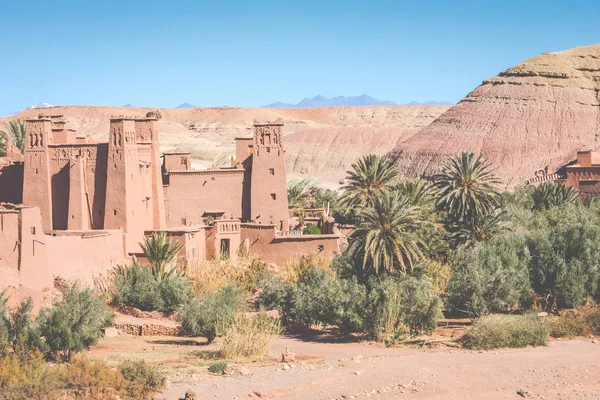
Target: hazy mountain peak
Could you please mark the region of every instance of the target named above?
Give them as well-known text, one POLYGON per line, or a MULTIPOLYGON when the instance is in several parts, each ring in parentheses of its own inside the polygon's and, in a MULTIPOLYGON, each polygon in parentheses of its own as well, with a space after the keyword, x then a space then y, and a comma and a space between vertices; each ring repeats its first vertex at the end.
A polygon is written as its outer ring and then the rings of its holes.
POLYGON ((359 96, 338 96, 331 98, 321 95, 310 98, 306 98, 296 104, 277 102, 262 106, 264 108, 311 108, 332 107, 355 106, 368 106, 391 105, 396 105, 396 103, 389 101, 380 101, 366 94, 363 94, 359 96))
POLYGON ((198 107, 189 103, 185 102, 186 103, 181 104, 175 108, 178 108, 176 109, 190 108, 194 108, 198 107))

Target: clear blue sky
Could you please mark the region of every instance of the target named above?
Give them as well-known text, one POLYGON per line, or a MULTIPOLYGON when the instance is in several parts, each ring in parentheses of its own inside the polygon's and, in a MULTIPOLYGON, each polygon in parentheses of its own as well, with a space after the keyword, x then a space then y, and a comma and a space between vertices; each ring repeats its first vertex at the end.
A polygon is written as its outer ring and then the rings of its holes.
POLYGON ((0 0, 0 116, 39 102, 61 105, 121 105, 129 103, 139 106, 174 107, 183 102, 204 106, 260 106, 274 101, 297 102, 303 98, 320 94, 327 96, 368 94, 378 99, 399 102, 441 100, 456 102, 485 79, 514 64, 545 51, 553 51, 600 42, 600 1, 477 0, 469 1, 376 1, 289 0, 137 1, 55 1, 0 0))

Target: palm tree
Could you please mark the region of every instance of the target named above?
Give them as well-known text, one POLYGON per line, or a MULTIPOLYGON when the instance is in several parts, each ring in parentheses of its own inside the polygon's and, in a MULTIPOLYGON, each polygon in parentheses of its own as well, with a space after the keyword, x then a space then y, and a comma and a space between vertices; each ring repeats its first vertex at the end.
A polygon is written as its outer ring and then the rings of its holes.
POLYGON ((489 240, 491 238, 508 230, 509 226, 506 215, 501 208, 499 208, 487 214, 477 221, 476 225, 471 227, 455 227, 451 240, 455 246, 458 245, 464 245, 465 247, 469 247, 477 242, 489 240))
POLYGON ((303 179, 292 179, 287 182, 287 186, 288 208, 299 208, 304 207, 307 199, 310 195, 315 187, 317 180, 312 177, 308 177, 303 179))
POLYGON ((531 197, 533 201, 533 209, 538 210, 547 209, 552 207, 561 206, 577 202, 579 199, 579 193, 576 189, 560 184, 542 183, 531 192, 531 197))
POLYGON ((423 180, 416 179, 414 180, 403 180, 392 185, 391 190, 396 192, 402 196, 407 197, 412 206, 426 207, 432 203, 432 198, 430 194, 431 189, 429 183, 423 180))
POLYGON ((500 182, 491 169, 490 164, 480 155, 476 157, 472 151, 464 151, 453 158, 449 158, 443 167, 442 172, 434 177, 433 186, 433 193, 436 199, 436 206, 440 209, 446 211, 453 222, 462 226, 474 227, 479 220, 499 206, 499 194, 496 187, 500 182))
POLYGON ((347 212, 354 207, 370 207, 376 198, 389 189, 398 177, 398 173, 393 159, 388 156, 381 156, 373 154, 364 156, 355 163, 351 165, 352 169, 347 172, 346 182, 341 188, 343 193, 340 199, 347 212))
POLYGON ((6 140, 10 137, 16 147, 20 149, 21 153, 24 153, 26 140, 26 122, 20 119, 14 119, 9 122, 4 124, 4 129, 0 131, 0 137, 3 137, 4 149, 5 151, 6 140))
POLYGON ((418 208, 411 205, 407 199, 391 192, 384 192, 373 199, 372 207, 364 208, 359 211, 360 222, 358 226, 348 237, 350 243, 349 250, 354 257, 362 257, 364 269, 370 264, 378 274, 381 270, 406 272, 411 269, 413 262, 422 258, 422 250, 426 246, 418 233, 418 229, 427 223, 421 219, 421 214, 418 208))
POLYGON ((166 232, 155 232, 149 237, 144 237, 144 242, 139 244, 142 249, 144 255, 151 265, 153 275, 158 279, 171 275, 175 271, 175 267, 167 271, 167 268, 175 259, 183 247, 182 243, 173 241, 171 237, 167 237, 166 232))

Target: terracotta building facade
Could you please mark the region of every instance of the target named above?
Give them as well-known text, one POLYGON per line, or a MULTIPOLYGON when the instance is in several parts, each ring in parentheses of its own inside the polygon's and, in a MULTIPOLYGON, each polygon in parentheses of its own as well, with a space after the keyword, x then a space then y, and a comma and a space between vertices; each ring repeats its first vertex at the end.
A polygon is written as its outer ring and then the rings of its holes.
POLYGON ((160 153, 158 120, 155 116, 143 117, 116 116, 110 119, 108 142, 95 142, 90 136, 81 136, 67 127, 66 119, 61 116, 42 115, 27 121, 25 153, 12 152, 0 161, 0 287, 20 285, 34 288, 47 287, 56 276, 90 282, 94 277, 131 256, 141 254, 139 244, 144 237, 158 231, 164 231, 184 245, 181 256, 189 263, 198 264, 207 259, 225 257, 234 259, 240 255, 261 257, 265 262, 279 264, 314 252, 330 258, 339 248, 340 237, 336 234, 296 236, 297 232, 289 232, 283 127, 281 120, 270 123, 254 122, 252 137, 235 139, 235 155, 230 166, 199 170, 191 169, 191 154, 183 152, 160 153))

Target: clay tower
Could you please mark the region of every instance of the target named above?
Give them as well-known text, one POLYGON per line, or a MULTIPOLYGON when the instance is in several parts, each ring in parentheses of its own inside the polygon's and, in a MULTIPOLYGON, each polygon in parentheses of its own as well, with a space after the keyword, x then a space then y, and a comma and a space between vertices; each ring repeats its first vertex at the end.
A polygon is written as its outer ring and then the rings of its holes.
POLYGON ((38 119, 27 120, 26 129, 26 144, 24 169, 23 202, 26 206, 39 207, 41 211, 42 227, 44 231, 53 229, 51 178, 49 161, 48 145, 52 140, 52 123, 50 118, 46 117, 41 117, 38 119))
POLYGON ((275 224, 278 230, 289 231, 288 214, 288 208, 285 165, 285 157, 283 145, 283 123, 280 119, 273 123, 260 123, 255 121, 253 129, 253 145, 251 179, 251 219, 264 224, 275 224))

